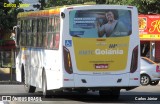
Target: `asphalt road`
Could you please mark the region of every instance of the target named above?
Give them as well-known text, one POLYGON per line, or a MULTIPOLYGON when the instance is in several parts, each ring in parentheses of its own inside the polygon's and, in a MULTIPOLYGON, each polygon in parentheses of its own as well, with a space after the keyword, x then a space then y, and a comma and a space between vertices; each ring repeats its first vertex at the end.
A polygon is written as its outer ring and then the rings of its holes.
POLYGON ((51 97, 53 98, 44 98, 42 97, 42 93, 39 88, 36 92, 37 93, 31 94, 26 93, 23 87, 23 85, 0 85, 0 93, 1 97, 0 97, 2 100, 2 95, 6 97, 10 96, 12 101, 3 101, 4 104, 45 104, 43 103, 48 104, 79 104, 86 103, 95 104, 114 103, 160 103, 160 85, 154 86, 141 86, 137 88, 130 91, 121 90, 121 95, 118 101, 110 101, 99 97, 98 92, 89 92, 86 94, 80 94, 76 92, 66 92, 57 94, 53 96, 51 97), (35 101, 28 102, 28 99, 32 100, 35 99, 35 101))

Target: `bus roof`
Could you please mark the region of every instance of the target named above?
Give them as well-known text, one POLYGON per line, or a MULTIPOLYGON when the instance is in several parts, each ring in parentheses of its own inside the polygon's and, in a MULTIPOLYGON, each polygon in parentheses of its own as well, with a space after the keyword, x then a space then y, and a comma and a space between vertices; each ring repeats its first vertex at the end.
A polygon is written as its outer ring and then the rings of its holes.
MULTIPOLYGON (((73 8, 77 7, 88 6, 94 6, 91 4, 92 5, 84 4, 86 5, 80 4, 76 5, 69 5, 54 7, 50 8, 46 8, 46 10, 35 11, 27 12, 22 12, 17 15, 17 18, 34 17, 38 17, 49 16, 57 14, 60 14, 60 9, 63 8, 70 8, 75 7, 73 8)), ((121 6, 119 5, 106 5, 109 6, 121 6)), ((128 9, 129 7, 133 8, 133 6, 126 6, 128 9)))
POLYGON ((52 15, 59 14, 60 12, 60 8, 64 8, 76 6, 85 6, 81 4, 76 4, 78 5, 72 5, 58 6, 56 7, 46 8, 46 10, 35 11, 25 12, 18 13, 17 18, 33 17, 49 16, 52 15))
POLYGON ((22 12, 17 15, 17 18, 32 17, 36 17, 47 16, 58 14, 60 13, 60 8, 57 8, 55 9, 44 10, 36 11, 26 12, 22 12))

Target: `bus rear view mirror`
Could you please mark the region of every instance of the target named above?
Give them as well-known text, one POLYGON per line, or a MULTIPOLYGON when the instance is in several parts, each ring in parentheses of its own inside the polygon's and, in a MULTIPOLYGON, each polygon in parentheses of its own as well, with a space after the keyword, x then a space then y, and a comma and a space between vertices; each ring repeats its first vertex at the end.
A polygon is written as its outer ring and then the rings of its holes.
POLYGON ((20 33, 20 27, 18 26, 14 26, 13 29, 13 31, 10 38, 12 38, 15 42, 16 47, 19 46, 20 33))
POLYGON ((65 18, 65 13, 62 12, 61 15, 62 18, 65 18))

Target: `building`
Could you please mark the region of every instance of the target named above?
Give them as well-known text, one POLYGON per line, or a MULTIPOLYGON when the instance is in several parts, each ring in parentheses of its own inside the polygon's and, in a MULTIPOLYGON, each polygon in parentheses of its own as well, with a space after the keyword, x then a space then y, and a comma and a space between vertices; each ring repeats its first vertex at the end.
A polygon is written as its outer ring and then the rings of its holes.
POLYGON ((158 15, 139 15, 139 31, 141 46, 141 56, 149 57, 151 59, 156 62, 160 62, 160 15, 156 14, 158 15))

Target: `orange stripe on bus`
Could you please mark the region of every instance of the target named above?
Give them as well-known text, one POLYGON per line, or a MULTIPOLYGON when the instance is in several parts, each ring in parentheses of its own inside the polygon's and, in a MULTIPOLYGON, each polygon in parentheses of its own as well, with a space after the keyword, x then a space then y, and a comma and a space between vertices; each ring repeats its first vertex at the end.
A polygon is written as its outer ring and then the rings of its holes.
POLYGON ((57 9, 43 10, 39 11, 25 12, 19 13, 17 17, 17 18, 28 17, 34 17, 43 16, 47 16, 51 15, 58 14, 60 13, 60 9, 59 8, 57 9))

